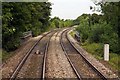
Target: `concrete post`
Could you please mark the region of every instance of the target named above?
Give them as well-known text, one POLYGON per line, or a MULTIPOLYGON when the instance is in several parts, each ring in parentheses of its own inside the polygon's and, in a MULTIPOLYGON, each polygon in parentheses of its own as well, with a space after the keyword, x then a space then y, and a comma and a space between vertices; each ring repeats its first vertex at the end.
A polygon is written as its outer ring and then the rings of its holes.
POLYGON ((104 59, 105 61, 109 61, 109 44, 104 44, 104 59))

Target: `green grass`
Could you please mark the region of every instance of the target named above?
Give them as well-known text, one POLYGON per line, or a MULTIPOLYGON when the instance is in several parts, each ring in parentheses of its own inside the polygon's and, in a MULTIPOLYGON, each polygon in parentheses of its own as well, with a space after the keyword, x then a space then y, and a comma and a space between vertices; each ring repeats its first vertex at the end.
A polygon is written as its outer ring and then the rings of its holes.
POLYGON ((3 62, 10 58, 13 54, 13 53, 8 52, 10 53, 6 52, 8 51, 2 50, 2 56, 1 54, 2 58, 2 62, 3 62))
POLYGON ((0 62, 2 59, 2 50, 0 48, 0 62))
POLYGON ((94 43, 90 44, 87 42, 85 43, 84 44, 83 42, 82 47, 90 53, 95 57, 98 59, 103 59, 103 44, 99 43, 98 45, 98 43, 94 43))
MULTIPOLYGON (((100 43, 91 43, 91 44, 87 42, 84 43, 82 43, 82 47, 96 58, 100 60, 101 59, 103 59, 103 54, 104 56, 103 51, 104 46, 103 48, 104 44, 100 43)), ((110 51, 110 60, 108 62, 114 69, 119 70, 120 70, 120 66, 118 66, 118 60, 120 57, 118 54, 112 53, 110 51)))
POLYGON ((70 34, 73 38, 75 34, 75 33, 73 30, 71 33, 70 31, 70 34))
POLYGON ((110 59, 109 64, 113 66, 113 68, 114 68, 120 71, 120 66, 118 66, 118 59, 120 59, 120 55, 114 53, 110 53, 110 59))

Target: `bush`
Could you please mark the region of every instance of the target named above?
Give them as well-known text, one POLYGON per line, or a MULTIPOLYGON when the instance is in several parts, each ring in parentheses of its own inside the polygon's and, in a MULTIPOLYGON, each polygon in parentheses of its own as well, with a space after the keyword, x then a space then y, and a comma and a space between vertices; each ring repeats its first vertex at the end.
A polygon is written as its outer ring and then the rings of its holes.
MULTIPOLYGON (((11 40, 9 40, 6 42, 6 45, 3 45, 3 48, 6 49, 6 51, 11 51, 17 49, 18 46, 20 45, 20 38, 12 38, 11 40)), ((4 43, 3 43, 4 44, 4 43)))
POLYGON ((88 39, 89 35, 90 28, 88 24, 88 17, 87 17, 79 22, 81 22, 80 25, 75 29, 80 33, 81 39, 81 41, 84 42, 88 39))
POLYGON ((47 25, 48 25, 50 17, 51 7, 50 8, 51 4, 50 2, 36 3, 21 3, 23 2, 18 3, 14 2, 16 3, 4 3, 3 1, 2 6, 2 25, 3 23, 2 28, 2 38, 3 46, 2 48, 7 51, 12 51, 16 49, 20 43, 20 39, 17 37, 20 37, 22 32, 32 31, 34 36, 36 36, 40 34, 40 33, 45 31, 48 27, 47 25))
POLYGON ((105 43, 103 44, 108 43, 110 46, 110 51, 114 52, 115 54, 118 50, 118 45, 117 47, 118 41, 118 36, 116 32, 114 30, 111 25, 106 23, 107 22, 102 22, 104 23, 98 23, 93 25, 90 32, 89 41, 92 42, 101 43, 105 43))
POLYGON ((118 53, 119 51, 118 44, 117 46, 118 42, 118 37, 117 32, 113 29, 112 25, 107 23, 104 21, 98 22, 100 23, 95 23, 93 26, 92 24, 90 28, 88 25, 88 24, 87 20, 83 20, 83 23, 81 20, 81 24, 78 26, 77 30, 80 34, 81 38, 81 40, 84 44, 85 41, 89 41, 89 43, 101 43, 106 44, 107 42, 110 46, 110 51, 114 53, 118 53))

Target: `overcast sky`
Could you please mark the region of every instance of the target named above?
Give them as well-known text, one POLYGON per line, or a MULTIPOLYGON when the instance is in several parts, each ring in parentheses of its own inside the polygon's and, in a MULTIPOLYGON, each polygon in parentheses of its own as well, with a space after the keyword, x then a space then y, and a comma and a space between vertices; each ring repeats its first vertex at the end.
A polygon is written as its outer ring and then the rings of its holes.
POLYGON ((52 11, 51 16, 52 18, 56 16, 62 19, 75 19, 79 16, 84 13, 89 13, 87 14, 92 13, 93 13, 91 9, 90 11, 90 6, 95 6, 95 4, 91 1, 93 0, 50 0, 48 1, 53 3, 52 7, 52 11))

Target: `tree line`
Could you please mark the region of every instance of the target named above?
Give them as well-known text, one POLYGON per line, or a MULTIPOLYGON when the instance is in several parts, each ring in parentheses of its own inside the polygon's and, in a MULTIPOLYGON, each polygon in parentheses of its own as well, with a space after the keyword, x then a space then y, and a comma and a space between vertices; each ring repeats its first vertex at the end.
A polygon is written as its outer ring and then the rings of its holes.
POLYGON ((50 18, 51 12, 51 3, 49 2, 37 2, 39 3, 34 2, 30 3, 32 2, 18 2, 20 3, 14 2, 3 2, 2 5, 2 45, 3 43, 2 48, 6 51, 12 51, 16 49, 20 46, 20 40, 21 40, 20 38, 23 34, 23 32, 32 31, 33 36, 37 36, 46 31, 51 30, 49 29, 60 28, 70 26, 72 26, 72 20, 67 20, 59 19, 58 17, 52 18, 50 18))
POLYGON ((110 46, 110 52, 115 53, 120 53, 120 47, 119 49, 120 45, 119 43, 120 39, 120 2, 112 2, 108 3, 99 3, 99 5, 101 5, 102 14, 99 15, 94 13, 95 14, 84 14, 80 16, 75 20, 74 21, 76 25, 77 23, 78 27, 76 30, 80 33, 81 38, 81 42, 84 43, 84 42, 93 43, 101 43, 103 44, 108 43, 110 46))
POLYGON ((8 50, 6 51, 10 51, 16 49, 20 44, 20 36, 22 36, 22 33, 28 31, 32 31, 34 36, 36 36, 45 31, 47 26, 48 26, 49 18, 51 7, 50 8, 51 4, 49 2, 37 3, 27 3, 19 2, 21 3, 13 2, 3 2, 2 5, 2 40, 3 46, 2 44, 3 49, 8 50))
POLYGON ((51 3, 49 2, 42 2, 38 3, 32 2, 34 3, 24 2, 18 2, 20 3, 14 2, 3 2, 2 5, 2 45, 3 43, 2 48, 7 51, 11 51, 14 50, 20 46, 20 36, 22 36, 22 33, 28 31, 32 31, 33 35, 33 36, 37 36, 46 31, 51 29, 58 28, 69 27, 74 25, 78 25, 77 31, 80 32, 81 40, 82 42, 86 42, 93 43, 93 42, 98 43, 109 43, 110 45, 110 50, 115 53, 116 53, 120 52, 120 48, 119 50, 120 45, 118 45, 120 40, 119 38, 120 36, 120 2, 116 3, 110 2, 112 3, 99 3, 101 6, 102 12, 103 13, 99 15, 97 14, 84 14, 78 17, 78 18, 74 20, 66 19, 68 20, 61 19, 58 17, 50 18, 51 12, 51 3))
POLYGON ((69 27, 73 26, 73 20, 69 19, 63 20, 65 19, 60 19, 59 17, 55 17, 51 19, 50 22, 51 22, 50 27, 57 28, 69 27))

